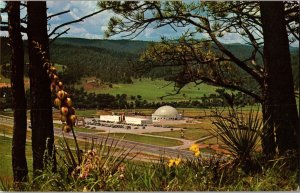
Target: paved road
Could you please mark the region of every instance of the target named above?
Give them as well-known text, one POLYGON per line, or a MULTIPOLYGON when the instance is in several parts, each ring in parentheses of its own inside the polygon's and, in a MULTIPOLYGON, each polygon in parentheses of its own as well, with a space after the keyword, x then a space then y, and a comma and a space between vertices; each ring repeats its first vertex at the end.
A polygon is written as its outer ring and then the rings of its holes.
MULTIPOLYGON (((127 149, 133 149, 132 152, 142 152, 151 154, 162 155, 167 157, 171 157, 176 158, 174 157, 180 156, 184 158, 192 158, 194 157, 192 152, 184 150, 169 148, 171 147, 164 147, 153 145, 136 142, 126 140, 122 139, 117 143, 117 147, 123 147, 127 149)), ((114 138, 101 135, 98 135, 94 133, 80 132, 76 132, 76 136, 78 140, 82 140, 83 141, 87 140, 92 141, 92 138, 97 139, 98 142, 107 138, 107 143, 110 144, 114 141, 116 143, 116 139, 114 138)), ((7 125, 8 124, 13 124, 12 119, 2 116, 0 116, 1 121, 5 121, 7 125)), ((62 136, 62 132, 61 128, 55 128, 53 133, 57 136, 62 136)), ((206 153, 202 153, 203 158, 204 157, 208 157, 212 155, 206 153)), ((71 132, 70 134, 66 134, 65 136, 69 138, 73 138, 71 132)))
MULTIPOLYGON (((193 153, 189 151, 184 150, 174 149, 168 147, 164 147, 153 145, 136 142, 125 140, 123 139, 118 142, 117 146, 119 147, 123 147, 127 149, 133 149, 133 152, 141 152, 159 155, 163 155, 169 157, 175 157, 179 156, 187 158, 191 158, 193 157, 193 153)), ((80 132, 76 132, 76 136, 78 140, 87 140, 92 141, 92 137, 93 138, 99 142, 102 140, 106 140, 107 137, 107 143, 110 144, 114 141, 114 143, 116 143, 116 139, 114 138, 101 135, 97 135, 92 133, 80 132)), ((62 135, 62 133, 61 129, 55 129, 55 135, 62 135)), ((69 136, 69 134, 68 134, 64 136, 72 138, 71 132, 69 136)), ((208 156, 210 155, 206 155, 204 156, 208 156)))

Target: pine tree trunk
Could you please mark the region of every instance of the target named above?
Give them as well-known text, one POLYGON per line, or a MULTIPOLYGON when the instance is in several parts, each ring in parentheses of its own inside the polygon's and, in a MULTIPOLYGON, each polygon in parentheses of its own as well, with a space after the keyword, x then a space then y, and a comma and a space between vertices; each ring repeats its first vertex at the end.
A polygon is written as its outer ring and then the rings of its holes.
POLYGON ((278 148, 279 154, 282 154, 288 150, 298 150, 299 138, 299 120, 294 93, 293 80, 289 47, 289 43, 285 24, 284 13, 284 7, 283 2, 274 2, 262 1, 260 3, 262 24, 264 40, 264 60, 266 75, 267 93, 269 96, 268 103, 272 121, 274 124, 276 139, 276 144, 278 148))
POLYGON ((14 183, 27 181, 27 177, 28 173, 27 163, 25 154, 26 138, 27 123, 26 110, 26 101, 24 85, 24 51, 22 38, 20 28, 20 2, 8 2, 8 14, 9 30, 8 28, 11 50, 11 85, 13 100, 12 105, 13 103, 14 115, 13 135, 12 144, 12 162, 14 183))
POLYGON ((269 107, 270 101, 266 95, 263 103, 262 105, 262 109, 263 119, 264 125, 262 135, 262 147, 264 155, 269 159, 273 158, 276 153, 276 148, 274 130, 273 123, 271 115, 271 110, 269 107))
POLYGON ((55 168, 55 154, 52 155, 53 151, 54 135, 53 126, 52 107, 50 85, 50 81, 47 70, 44 66, 40 52, 36 47, 36 41, 42 46, 41 48, 44 53, 43 56, 49 58, 49 40, 47 32, 46 2, 38 2, 28 1, 27 5, 28 15, 28 41, 29 59, 30 63, 29 67, 30 85, 30 99, 31 113, 32 135, 33 166, 34 171, 41 170, 44 168, 43 156, 46 149, 50 157, 53 156, 53 165, 55 168))

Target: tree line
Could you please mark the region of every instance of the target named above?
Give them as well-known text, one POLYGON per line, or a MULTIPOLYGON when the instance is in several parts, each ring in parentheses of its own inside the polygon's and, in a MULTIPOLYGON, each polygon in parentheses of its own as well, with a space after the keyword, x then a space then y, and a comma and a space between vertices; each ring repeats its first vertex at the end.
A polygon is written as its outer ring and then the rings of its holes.
MULTIPOLYGON (((148 108, 155 109, 161 106, 166 105, 170 105, 179 108, 200 108, 223 107, 230 106, 230 104, 226 97, 230 94, 223 89, 216 89, 216 94, 203 95, 200 99, 187 99, 180 101, 148 101, 144 99, 141 95, 132 96, 128 96, 126 93, 122 94, 117 94, 116 96, 109 94, 97 94, 93 92, 86 92, 82 87, 78 89, 72 86, 69 86, 64 89, 69 92, 67 93, 72 93, 71 97, 75 108, 80 109, 122 109, 148 108)), ((7 87, 2 87, 0 90, 0 111, 11 107, 12 105, 11 100, 12 102, 11 88, 7 87)), ((239 106, 254 105, 256 100, 240 92, 237 92, 229 96, 234 96, 234 101, 232 101, 235 106, 239 106)), ((30 91, 26 89, 27 109, 30 109, 30 91)), ((55 97, 53 94, 52 98, 54 102, 55 97)), ((54 103, 52 107, 55 107, 54 103)))
MULTIPOLYGON (((91 40, 74 38, 75 43, 72 42, 73 38, 59 38, 50 45, 50 56, 53 62, 64 66, 65 68, 59 74, 65 84, 73 84, 80 83, 81 78, 94 76, 104 82, 115 83, 132 83, 132 79, 143 77, 155 79, 158 78, 163 78, 167 79, 178 72, 179 68, 175 66, 166 66, 162 69, 154 68, 148 68, 147 64, 138 61, 143 50, 145 50, 153 45, 157 45, 157 43, 134 41, 130 42, 122 41, 109 40, 97 42, 93 44, 91 40), (129 47, 125 50, 119 50, 121 42, 129 47), (133 46, 140 48, 140 52, 133 53, 133 46), (118 44, 112 47, 113 43, 118 44), (109 48, 105 47, 107 45, 111 46, 109 48)), ((1 46, 4 50, 1 54, 1 74, 5 77, 10 78, 10 67, 7 63, 9 62, 9 50, 7 46, 8 38, 1 37, 1 46)), ((291 59, 295 88, 299 90, 299 56, 298 49, 295 48, 291 49, 291 59)), ((233 44, 229 44, 225 46, 238 57, 242 60, 245 60, 251 51, 250 47, 246 45, 233 44)), ((25 76, 28 76, 28 65, 25 65, 25 76)), ((262 63, 262 59, 260 55, 257 58, 257 63, 262 63)), ((28 55, 25 51, 25 63, 28 63, 28 55)), ((237 72, 244 76, 248 76, 242 71, 237 72)), ((26 50, 27 42, 25 39, 24 44, 26 50)), ((219 52, 216 48, 213 52, 219 52)), ((249 83, 255 86, 252 82, 249 83)))

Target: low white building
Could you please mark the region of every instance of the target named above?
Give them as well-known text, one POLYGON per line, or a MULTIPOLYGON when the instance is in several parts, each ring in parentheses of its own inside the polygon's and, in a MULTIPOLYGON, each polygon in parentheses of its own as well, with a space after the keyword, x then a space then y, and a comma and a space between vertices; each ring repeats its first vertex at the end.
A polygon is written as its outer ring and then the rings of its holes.
POLYGON ((115 115, 100 115, 100 121, 107 122, 112 122, 117 123, 121 122, 121 116, 115 115))
POLYGON ((178 113, 178 112, 174 107, 168 106, 167 105, 165 106, 159 107, 152 115, 152 121, 154 122, 158 122, 164 120, 177 120, 182 119, 182 115, 178 113))
POLYGON ((125 120, 126 124, 139 125, 144 125, 151 124, 152 122, 152 120, 150 119, 135 117, 129 117, 125 116, 125 120))
POLYGON ((124 123, 134 125, 142 125, 151 124, 152 122, 152 120, 151 119, 136 117, 129 117, 122 115, 124 116, 114 115, 101 115, 100 117, 100 121, 104 122, 121 123, 121 122, 124 123))

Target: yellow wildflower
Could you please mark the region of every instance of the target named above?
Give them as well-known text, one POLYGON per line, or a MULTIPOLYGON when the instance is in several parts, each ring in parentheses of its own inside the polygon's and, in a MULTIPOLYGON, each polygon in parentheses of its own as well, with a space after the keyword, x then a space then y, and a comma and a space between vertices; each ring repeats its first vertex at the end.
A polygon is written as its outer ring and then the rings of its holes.
POLYGON ((169 162, 168 167, 172 167, 174 165, 175 161, 174 159, 170 159, 169 162))
POLYGON ((120 174, 119 178, 122 179, 126 178, 125 177, 124 174, 120 174))
POLYGON ((84 192, 88 192, 88 190, 86 186, 84 186, 83 191, 84 192))
POLYGON ((190 146, 189 150, 195 152, 199 151, 199 145, 198 144, 194 144, 190 146))
POLYGON ((181 158, 177 158, 179 159, 175 159, 175 165, 178 166, 181 161, 181 158))
POLYGON ((200 151, 198 150, 199 151, 195 151, 194 155, 197 157, 201 156, 200 155, 200 151))

